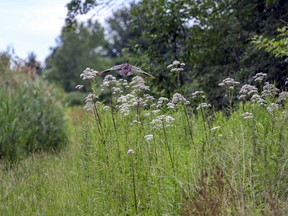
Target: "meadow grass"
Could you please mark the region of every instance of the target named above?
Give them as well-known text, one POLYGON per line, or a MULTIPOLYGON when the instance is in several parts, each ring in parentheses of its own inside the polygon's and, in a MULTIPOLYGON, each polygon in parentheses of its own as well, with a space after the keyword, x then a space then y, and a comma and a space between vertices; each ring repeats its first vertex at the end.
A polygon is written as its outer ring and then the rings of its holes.
POLYGON ((78 110, 73 110, 70 132, 70 146, 58 155, 41 154, 32 156, 7 169, 5 164, 1 164, 1 194, 0 211, 1 215, 284 215, 288 213, 287 202, 288 192, 287 159, 288 121, 287 103, 276 104, 277 97, 261 95, 267 106, 262 106, 263 101, 255 102, 241 102, 236 109, 229 98, 225 111, 216 111, 207 103, 204 93, 199 92, 189 101, 180 94, 176 94, 170 99, 166 98, 156 99, 149 94, 149 88, 141 78, 135 77, 129 82, 122 80, 117 80, 111 76, 106 76, 101 86, 91 86, 94 91, 87 96, 85 108, 87 112, 83 114, 78 110), (104 93, 106 101, 99 100, 104 93))

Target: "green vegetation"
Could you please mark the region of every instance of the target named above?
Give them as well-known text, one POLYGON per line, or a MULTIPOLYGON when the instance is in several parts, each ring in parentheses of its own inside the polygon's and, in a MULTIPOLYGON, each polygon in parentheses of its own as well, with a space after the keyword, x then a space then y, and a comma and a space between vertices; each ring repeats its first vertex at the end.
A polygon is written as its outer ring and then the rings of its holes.
MULTIPOLYGON (((122 79, 118 80, 110 75, 106 76, 100 86, 91 86, 95 90, 86 97, 85 115, 78 109, 74 108, 69 111, 74 127, 70 132, 72 145, 67 150, 58 155, 34 155, 8 170, 2 169, 1 178, 1 199, 0 212, 6 215, 34 215, 38 214, 57 215, 136 215, 238 215, 242 214, 251 215, 285 215, 288 211, 286 204, 288 183, 287 149, 288 127, 287 92, 277 90, 273 84, 265 83, 265 74, 259 74, 253 78, 255 85, 243 85, 239 93, 236 89, 239 83, 230 78, 224 79, 219 88, 227 89, 227 99, 224 111, 215 112, 202 91, 193 92, 190 102, 177 92, 171 99, 162 97, 157 99, 149 95, 149 88, 141 77, 133 77, 130 83, 122 79), (97 101, 101 94, 110 95, 105 102, 97 101), (238 95, 242 101, 236 107, 233 95, 238 95), (259 88, 255 87, 258 82, 259 88)), ((180 62, 174 61, 170 68, 179 68, 180 62)))
POLYGON ((52 86, 38 77, 30 78, 22 72, 9 70, 1 73, 0 82, 0 158, 12 162, 20 159, 34 152, 43 151, 56 151, 64 147, 67 142, 67 135, 65 127, 64 116, 63 111, 57 102, 54 91, 52 86))
MULTIPOLYGON (((109 46, 105 46, 105 56, 111 58, 118 63, 122 63, 127 56, 130 62, 157 77, 151 86, 151 90, 154 95, 169 97, 173 95, 176 86, 171 81, 173 74, 167 73, 166 68, 169 63, 176 59, 186 63, 185 72, 181 74, 180 79, 183 90, 188 95, 199 89, 203 89, 218 109, 222 106, 221 97, 222 93, 217 87, 218 83, 227 77, 233 77, 242 83, 249 83, 254 75, 260 72, 268 73, 267 80, 271 82, 275 81, 278 88, 283 87, 288 66, 285 48, 285 28, 288 22, 288 1, 284 0, 237 0, 223 0, 219 1, 209 0, 201 0, 197 1, 185 0, 170 1, 164 0, 142 0, 127 7, 123 3, 123 7, 116 10, 106 23, 108 33, 105 38, 109 46), (278 52, 277 57, 271 52, 267 53, 264 49, 256 49, 252 41, 258 35, 268 39, 272 42, 264 47, 274 49, 271 43, 281 48, 277 44, 283 44, 283 53, 278 52), (283 29, 281 36, 276 29, 283 29)), ((98 9, 117 1, 81 0, 77 1, 71 0, 68 7, 67 24, 77 24, 75 17, 90 11, 96 14, 98 9)), ((100 66, 94 66, 96 70, 101 70, 100 66)))
POLYGON ((104 35, 104 29, 98 22, 76 23, 76 16, 98 8, 99 0, 73 0, 68 5, 67 23, 72 29, 63 28, 57 45, 48 57, 42 73, 45 78, 63 88, 68 94, 56 90, 37 76, 42 70, 33 52, 23 67, 16 64, 27 76, 11 70, 11 57, 8 53, 0 55, 0 215, 185 215, 288 215, 288 153, 287 30, 288 1, 282 0, 257 0, 189 1, 143 0, 115 11, 107 21, 108 35, 104 35), (97 76, 97 72, 123 62, 126 57, 131 63, 154 75, 156 79, 147 81, 138 76, 124 77, 108 75, 104 78, 97 76), (70 145, 55 154, 49 154, 63 148, 69 140, 70 145), (61 103, 69 106, 64 114, 61 103), (65 118, 69 121, 66 128, 65 118))

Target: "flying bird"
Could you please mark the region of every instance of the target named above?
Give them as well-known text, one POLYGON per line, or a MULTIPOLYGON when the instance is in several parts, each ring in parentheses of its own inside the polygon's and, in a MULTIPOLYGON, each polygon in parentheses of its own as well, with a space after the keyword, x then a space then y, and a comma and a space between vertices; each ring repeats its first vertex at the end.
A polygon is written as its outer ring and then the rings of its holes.
POLYGON ((124 63, 120 65, 116 65, 109 69, 107 69, 98 73, 97 75, 100 76, 107 73, 111 71, 118 71, 121 76, 129 76, 133 74, 133 72, 137 72, 147 76, 153 79, 155 78, 154 76, 144 71, 139 68, 128 63, 128 61, 126 58, 125 63, 124 63))

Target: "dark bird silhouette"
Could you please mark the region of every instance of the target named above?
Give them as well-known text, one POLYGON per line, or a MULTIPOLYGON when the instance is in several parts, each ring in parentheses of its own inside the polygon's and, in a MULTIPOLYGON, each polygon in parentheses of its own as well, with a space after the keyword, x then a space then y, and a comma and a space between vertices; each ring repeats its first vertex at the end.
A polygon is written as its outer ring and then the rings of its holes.
POLYGON ((132 65, 128 63, 128 61, 126 58, 125 63, 124 63, 120 65, 116 65, 109 69, 107 69, 98 73, 97 75, 102 76, 102 75, 107 73, 111 71, 118 71, 121 76, 129 76, 133 74, 133 72, 137 72, 147 76, 153 79, 155 78, 154 76, 144 71, 139 68, 132 65))

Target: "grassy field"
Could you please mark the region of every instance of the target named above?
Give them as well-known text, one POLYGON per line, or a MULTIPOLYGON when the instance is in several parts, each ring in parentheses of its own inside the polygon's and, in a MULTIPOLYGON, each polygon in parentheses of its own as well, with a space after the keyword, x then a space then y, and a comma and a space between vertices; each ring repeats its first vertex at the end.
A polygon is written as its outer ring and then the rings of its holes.
POLYGON ((117 81, 111 76, 107 76, 103 81, 86 99, 85 115, 81 108, 68 109, 67 114, 70 124, 70 145, 59 154, 36 154, 8 168, 6 164, 1 164, 0 175, 1 186, 0 215, 287 215, 288 181, 287 156, 288 128, 287 124, 288 116, 286 98, 279 102, 275 96, 276 90, 266 84, 259 91, 258 99, 242 91, 245 101, 233 106, 234 88, 229 88, 238 84, 232 80, 224 81, 222 86, 227 90, 227 102, 222 111, 214 111, 202 92, 195 92, 189 101, 177 93, 171 98, 154 98, 149 94, 149 87, 145 85, 144 80, 138 77, 133 78, 129 83, 123 80, 117 81), (97 100, 104 93, 108 98, 104 103, 97 100))

